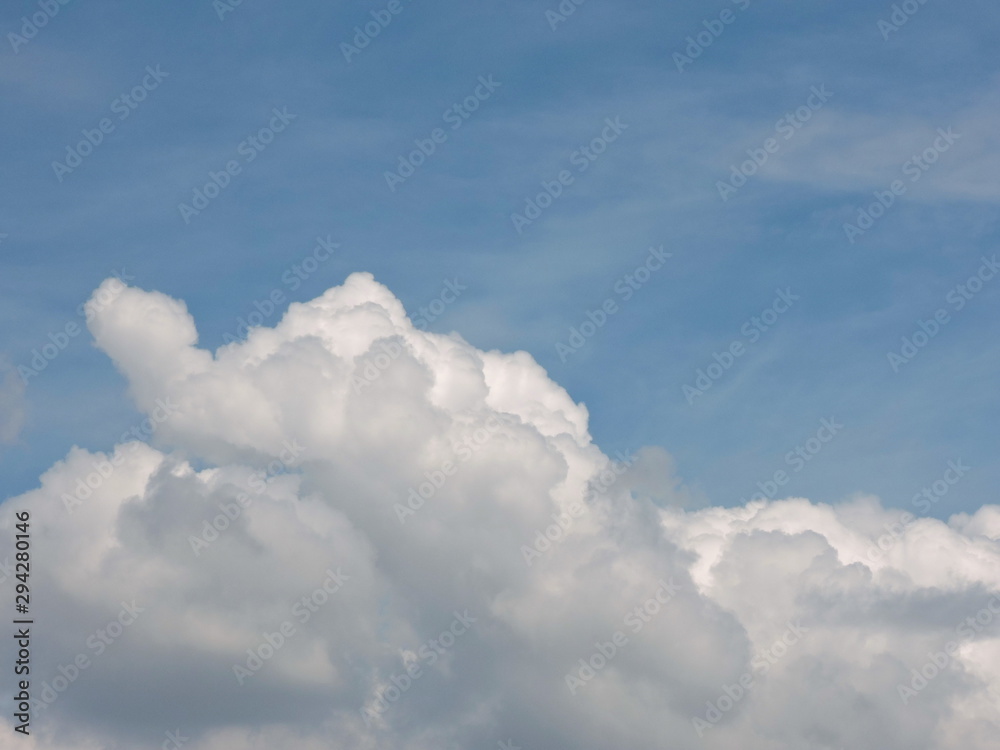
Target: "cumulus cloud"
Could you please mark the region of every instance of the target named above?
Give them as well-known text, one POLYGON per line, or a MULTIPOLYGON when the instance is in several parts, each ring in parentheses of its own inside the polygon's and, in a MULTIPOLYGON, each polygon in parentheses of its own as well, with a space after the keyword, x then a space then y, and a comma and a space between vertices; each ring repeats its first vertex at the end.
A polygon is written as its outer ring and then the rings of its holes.
MULTIPOLYGON (((127 380, 130 395, 156 429, 151 445, 132 441, 95 454, 76 448, 41 477, 40 487, 0 505, 0 529, 9 541, 17 511, 31 511, 33 535, 33 735, 21 745, 38 750, 182 747, 199 750, 351 748, 538 748, 710 748, 734 750, 993 747, 1000 720, 1000 509, 994 506, 944 522, 883 508, 875 498, 858 497, 834 506, 794 498, 737 508, 695 507, 661 448, 608 457, 590 439, 587 412, 526 353, 480 352, 460 337, 418 331, 392 293, 367 274, 356 274, 313 301, 293 304, 276 327, 252 329, 246 340, 206 352, 184 304, 159 293, 127 287, 89 323, 94 339, 127 380)), ((7 665, 16 657, 8 638, 0 648, 7 665)))

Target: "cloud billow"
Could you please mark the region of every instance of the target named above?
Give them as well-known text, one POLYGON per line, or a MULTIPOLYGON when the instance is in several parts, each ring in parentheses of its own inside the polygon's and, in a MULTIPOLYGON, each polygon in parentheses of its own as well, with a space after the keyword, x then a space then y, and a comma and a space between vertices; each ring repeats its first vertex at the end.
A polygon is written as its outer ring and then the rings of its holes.
POLYGON ((995 740, 1000 711, 989 690, 1000 691, 1000 626, 990 606, 1000 588, 1000 510, 995 505, 944 522, 922 517, 904 525, 875 498, 860 496, 833 506, 795 498, 692 510, 674 479, 651 483, 643 464, 661 460, 655 451, 640 450, 634 463, 594 490, 612 463, 588 434, 588 413, 525 352, 480 351, 456 335, 429 333, 413 325, 399 300, 369 274, 359 273, 310 302, 293 304, 273 328, 259 327, 213 353, 199 348, 195 323, 182 302, 129 286, 88 323, 95 340, 127 380, 131 397, 146 415, 165 402, 175 406, 150 442, 109 446, 106 456, 74 448, 41 477, 41 486, 0 506, 0 525, 8 539, 18 510, 29 509, 33 517, 37 640, 31 690, 39 704, 26 749, 160 748, 169 731, 192 750, 491 747, 508 742, 525 750, 695 748, 767 750, 782 748, 988 748, 995 740), (527 565, 522 549, 554 522, 566 518, 558 541, 527 565), (119 614, 124 603, 142 609, 111 643, 90 639, 119 614), (96 465, 114 468, 84 500, 72 493, 96 465), (398 511, 426 481, 434 484, 403 524, 398 511), (71 682, 64 674, 81 652, 89 663, 71 682), (378 378, 356 378, 387 350, 378 378), (48 703, 41 689, 63 675, 48 703), (79 500, 68 513, 64 494, 79 500))

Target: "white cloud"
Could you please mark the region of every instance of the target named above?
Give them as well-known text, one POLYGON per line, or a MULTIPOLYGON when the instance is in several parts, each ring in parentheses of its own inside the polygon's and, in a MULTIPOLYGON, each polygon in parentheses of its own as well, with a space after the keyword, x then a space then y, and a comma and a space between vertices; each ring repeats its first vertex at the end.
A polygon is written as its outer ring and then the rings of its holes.
MULTIPOLYGON (((33 521, 34 698, 82 653, 88 662, 35 719, 29 748, 157 748, 177 729, 191 750, 492 747, 509 738, 521 748, 741 748, 987 748, 994 744, 1000 713, 985 691, 1000 688, 997 652, 1000 623, 987 608, 1000 587, 1000 509, 992 506, 950 521, 906 520, 869 497, 830 507, 795 498, 741 509, 692 509, 688 492, 671 478, 671 460, 661 450, 640 450, 638 462, 611 483, 598 480, 609 460, 590 439, 587 413, 527 353, 480 352, 460 338, 417 331, 393 295, 366 274, 355 274, 314 301, 292 305, 281 322, 213 353, 198 349, 196 329, 183 304, 158 293, 127 288, 91 322, 96 342, 123 373, 138 407, 150 414, 165 401, 177 410, 158 425, 154 446, 131 442, 105 455, 74 449, 41 478, 41 487, 0 505, 0 526, 9 540, 15 511, 30 508, 33 521), (898 687, 952 639, 958 654, 904 704, 898 687), (428 496, 418 512, 401 524, 393 507, 423 485, 428 496), (550 547, 528 566, 521 549, 549 531, 550 547), (992 619, 966 637, 955 631, 962 619, 986 611, 992 619), (94 492, 70 513, 64 501, 84 479, 94 492), (123 628, 111 626, 126 604, 142 610, 123 628), (344 585, 321 595, 330 573, 340 570, 344 585), (371 363, 381 375, 353 380, 371 363), (238 681, 235 664, 252 674, 238 681)), ((0 652, 8 665, 14 657, 6 638, 0 652)))

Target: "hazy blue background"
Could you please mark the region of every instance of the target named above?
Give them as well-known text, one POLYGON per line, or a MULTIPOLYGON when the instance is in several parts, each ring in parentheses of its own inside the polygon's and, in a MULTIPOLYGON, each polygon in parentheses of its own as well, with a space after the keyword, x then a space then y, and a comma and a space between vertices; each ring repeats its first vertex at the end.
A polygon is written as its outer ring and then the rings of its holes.
MULTIPOLYGON (((554 30, 545 14, 558 3, 411 2, 348 64, 340 45, 386 4, 246 1, 221 18, 210 0, 181 4, 73 0, 15 52, 9 38, 38 4, 11 1, 0 12, 0 84, 3 94, 0 242, 0 354, 15 368, 67 324, 100 281, 123 267, 134 284, 185 300, 198 323, 202 346, 216 348, 258 301, 279 287, 294 300, 310 299, 356 270, 370 270, 413 311, 438 296, 445 278, 469 287, 431 329, 458 332, 479 348, 526 349, 592 413, 592 434, 607 452, 660 444, 676 458, 678 474, 712 503, 731 505, 787 464, 783 457, 833 415, 845 428, 781 492, 830 502, 862 490, 900 507, 959 457, 973 469, 937 506, 938 516, 998 501, 997 316, 1000 280, 990 281, 913 361, 893 373, 886 356, 997 248, 998 8, 988 2, 931 0, 886 40, 876 24, 892 15, 890 4, 849 1, 825 7, 789 2, 615 2, 588 0, 554 30), (554 349, 656 245, 674 256, 582 349, 563 363, 554 349), (705 395, 689 405, 681 390, 772 301, 779 286, 802 297, 705 395), (298 116, 201 214, 184 223, 177 208, 269 120, 275 106, 298 116), (824 84, 834 95, 732 198, 722 202, 715 184, 775 132, 775 123, 824 84), (448 140, 406 182, 390 192, 383 174, 436 127, 445 127, 448 140), (509 217, 563 168, 576 182, 520 235, 509 217), (909 189, 871 230, 852 245, 842 228, 896 178, 909 189), (105 116, 116 129, 60 183, 51 165, 105 116), (341 244, 340 252, 293 292, 281 277, 327 234, 341 244), (902 165, 949 126, 962 136, 918 182, 910 183, 902 165), (682 73, 672 57, 726 7, 736 18, 682 73), (584 173, 571 164, 571 153, 600 133, 608 116, 629 126, 584 173), (472 93, 481 74, 502 84, 458 130, 451 130, 442 113, 472 93), (169 76, 123 121, 111 108, 157 64, 169 76)), ((9 444, 0 448, 1 497, 23 492, 73 444, 105 450, 139 418, 124 395, 124 381, 83 333, 20 393, 18 378, 8 377, 0 398, 9 444)))

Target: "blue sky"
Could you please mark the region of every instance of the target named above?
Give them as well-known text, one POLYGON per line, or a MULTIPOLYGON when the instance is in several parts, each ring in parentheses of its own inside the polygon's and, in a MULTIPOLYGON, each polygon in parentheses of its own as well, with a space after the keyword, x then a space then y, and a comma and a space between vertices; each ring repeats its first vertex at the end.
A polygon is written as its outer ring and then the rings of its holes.
MULTIPOLYGON (((675 458, 677 474, 709 503, 733 505, 790 463, 784 458, 833 416, 844 428, 778 492, 834 502, 860 490, 901 508, 959 458, 972 469, 932 511, 942 517, 992 502, 997 484, 997 313, 1000 279, 987 280, 959 311, 947 296, 996 254, 998 185, 997 6, 975 0, 950 4, 930 0, 885 40, 877 23, 891 18, 892 5, 851 2, 816 9, 789 2, 585 2, 553 29, 545 14, 559 3, 510 2, 495 6, 401 1, 390 23, 348 62, 340 47, 388 4, 245 1, 222 17, 208 0, 182 6, 72 0, 15 51, 10 39, 37 3, 9 3, 0 13, 5 167, 0 174, 2 356, 15 369, 78 316, 77 309, 104 279, 123 268, 135 285, 185 300, 198 324, 202 347, 215 348, 275 288, 294 301, 308 300, 357 270, 369 270, 414 312, 439 296, 446 279, 468 287, 429 328, 457 332, 480 349, 527 350, 590 411, 592 434, 607 453, 659 444, 675 458), (622 304, 585 345, 563 361, 555 347, 611 296, 622 304), (746 352, 693 404, 681 390, 736 340, 746 352), (177 208, 233 159, 241 169, 200 214, 186 222, 177 208), (565 169, 574 179, 538 218, 518 232, 510 218, 565 169), (894 371, 886 358, 942 308, 949 319, 912 360, 894 371), (439 127, 447 136, 405 182, 391 190, 384 175, 439 127), (871 228, 850 242, 843 228, 897 180, 906 188, 871 228), (650 246, 662 246, 672 257, 624 302, 614 285, 646 260, 650 246), (57 175, 53 165, 106 117, 114 127, 72 173, 57 175), (777 148, 734 194, 722 201, 717 184, 773 137, 777 148), (294 290, 282 278, 327 235, 341 246, 294 290), (786 288, 800 298, 753 342, 740 331, 786 288), (725 10, 733 21, 681 72, 674 59, 725 10), (274 108, 295 116, 249 163, 241 143, 272 122, 274 108), (777 124, 823 86, 832 93, 787 139, 777 124), (456 129, 445 116, 490 77, 499 84, 456 129), (584 171, 575 152, 608 131, 607 118, 627 126, 584 171), (157 68, 167 74, 123 120, 121 97, 157 68), (936 150, 925 172, 906 165, 928 149, 936 150), (959 135, 943 149, 939 128, 959 135)), ((83 331, 23 391, 24 428, 0 452, 3 497, 23 492, 74 444, 104 450, 141 417, 126 398, 124 381, 83 331)), ((15 380, 7 379, 4 418, 15 421, 23 406, 15 380)))

